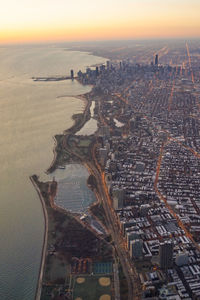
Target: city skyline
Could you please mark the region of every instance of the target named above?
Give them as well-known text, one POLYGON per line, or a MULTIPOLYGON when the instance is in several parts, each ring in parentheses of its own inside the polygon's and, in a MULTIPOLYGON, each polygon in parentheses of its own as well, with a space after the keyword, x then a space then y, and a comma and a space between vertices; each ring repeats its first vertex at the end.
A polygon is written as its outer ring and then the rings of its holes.
POLYGON ((194 0, 190 1, 186 0, 178 0, 174 1, 170 0, 165 1, 151 0, 140 0, 142 1, 128 0, 123 1, 119 0, 99 1, 84 0, 86 1, 77 0, 73 2, 67 3, 63 0, 55 1, 51 0, 35 1, 31 0, 27 1, 23 0, 17 3, 13 0, 9 0, 1 5, 0 34, 0 44, 4 43, 54 41, 80 41, 97 40, 163 38, 169 38, 200 37, 200 22, 198 14, 200 8, 200 4, 198 0, 194 0))

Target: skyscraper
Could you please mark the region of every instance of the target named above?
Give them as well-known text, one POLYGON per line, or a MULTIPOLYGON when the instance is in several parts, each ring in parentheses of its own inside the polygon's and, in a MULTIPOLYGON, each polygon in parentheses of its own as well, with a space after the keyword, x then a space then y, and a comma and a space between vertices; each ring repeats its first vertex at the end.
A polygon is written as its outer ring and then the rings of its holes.
POLYGON ((99 74, 99 69, 97 65, 96 68, 96 73, 95 71, 97 77, 99 74))
POLYGON ((119 209, 123 207, 123 200, 124 202, 125 193, 123 189, 118 188, 114 188, 112 192, 113 196, 113 205, 114 209, 119 209))
POLYGON ((130 254, 131 258, 133 258, 138 259, 142 257, 143 253, 143 241, 140 239, 135 239, 137 240, 132 240, 130 243, 130 254))
POLYGON ((162 243, 160 243, 159 248, 159 263, 161 268, 163 269, 167 269, 172 267, 173 261, 173 243, 170 241, 166 241, 162 243))
POLYGON ((107 70, 111 69, 110 68, 110 61, 108 61, 106 62, 107 70))
POLYGON ((74 72, 75 71, 71 70, 71 79, 74 79, 74 72))
POLYGON ((156 54, 155 57, 155 64, 157 67, 158 63, 158 54, 156 54))
POLYGON ((108 153, 106 148, 100 148, 99 151, 100 164, 103 166, 105 166, 107 156, 107 152, 108 153))

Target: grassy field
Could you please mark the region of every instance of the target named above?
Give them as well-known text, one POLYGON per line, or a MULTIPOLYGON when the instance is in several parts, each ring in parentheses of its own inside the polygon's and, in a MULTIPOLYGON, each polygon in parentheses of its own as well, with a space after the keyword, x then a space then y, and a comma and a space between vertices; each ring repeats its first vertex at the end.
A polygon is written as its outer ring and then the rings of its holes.
POLYGON ((120 299, 123 300, 127 300, 128 298, 128 286, 126 278, 123 272, 123 270, 121 264, 119 266, 119 272, 120 288, 120 299))
MULTIPOLYGON (((91 276, 80 276, 83 277, 85 280, 85 282, 81 283, 77 283, 75 278, 75 281, 73 297, 74 300, 79 297, 83 300, 99 300, 99 298, 103 295, 110 295, 111 297, 111 285, 107 286, 101 286, 99 283, 99 279, 102 277, 93 275, 91 276)), ((111 278, 108 276, 102 276, 104 277, 111 278)))
POLYGON ((43 287, 41 296, 40 300, 51 300, 52 298, 53 297, 51 296, 56 297, 59 295, 59 288, 56 286, 47 286, 43 287))
POLYGON ((91 140, 89 139, 84 139, 80 140, 80 141, 78 145, 80 147, 89 147, 90 143, 91 145, 91 140))
POLYGON ((42 286, 42 294, 41 299, 44 300, 56 299, 59 294, 65 292, 69 287, 74 288, 75 298, 81 297, 84 300, 94 300, 105 294, 110 295, 111 293, 111 289, 110 284, 104 287, 99 284, 98 280, 100 276, 86 276, 85 282, 81 284, 75 282, 71 286, 69 279, 70 277, 72 257, 83 258, 92 258, 92 260, 100 262, 108 260, 112 262, 113 256, 112 246, 107 244, 106 242, 100 239, 92 232, 80 224, 71 214, 67 214, 57 210, 54 210, 50 205, 50 191, 52 196, 54 195, 56 187, 55 183, 40 183, 35 175, 34 179, 38 185, 44 198, 45 203, 48 214, 48 223, 49 227, 47 249, 47 255, 45 263, 42 286))
POLYGON ((59 281, 61 282, 65 282, 66 277, 68 272, 67 272, 69 268, 70 267, 66 266, 66 262, 63 260, 62 262, 61 258, 55 257, 57 256, 52 256, 48 255, 47 257, 45 273, 45 280, 48 282, 55 282, 59 281))

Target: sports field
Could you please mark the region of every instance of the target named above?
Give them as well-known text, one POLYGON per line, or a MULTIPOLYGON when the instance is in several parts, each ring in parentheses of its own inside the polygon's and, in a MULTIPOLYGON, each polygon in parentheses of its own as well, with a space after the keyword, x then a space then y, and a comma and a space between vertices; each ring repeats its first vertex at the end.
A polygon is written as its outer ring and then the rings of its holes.
POLYGON ((101 300, 110 300, 111 298, 111 278, 108 276, 90 275, 86 275, 88 276, 79 276, 75 278, 74 279, 74 284, 73 299, 76 300, 101 300))

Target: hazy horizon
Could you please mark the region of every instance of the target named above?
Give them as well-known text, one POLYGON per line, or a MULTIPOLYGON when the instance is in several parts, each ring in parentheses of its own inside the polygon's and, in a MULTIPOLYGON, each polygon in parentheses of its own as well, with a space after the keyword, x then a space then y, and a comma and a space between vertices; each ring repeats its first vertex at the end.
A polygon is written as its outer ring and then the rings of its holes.
POLYGON ((122 39, 107 39, 97 40, 87 40, 67 41, 58 41, 54 40, 46 41, 24 41, 18 42, 20 41, 5 43, 0 43, 0 48, 3 47, 11 46, 15 47, 26 46, 51 46, 55 45, 64 46, 72 46, 76 45, 76 44, 80 46, 83 45, 88 45, 96 43, 96 46, 104 44, 116 44, 127 42, 125 43, 135 42, 139 42, 143 43, 148 42, 177 42, 196 41, 200 41, 200 36, 198 37, 191 37, 185 36, 187 37, 157 38, 142 38, 122 39))
POLYGON ((9 0, 1 5, 1 10, 2 14, 0 22, 0 44, 14 43, 35 42, 62 42, 116 40, 170 38, 200 38, 200 20, 199 18, 200 4, 199 0, 168 0, 164 1, 154 0, 142 0, 138 1, 132 0, 102 0, 101 2, 88 0, 78 0, 68 3, 64 0, 60 0, 57 2, 46 0, 41 1, 37 0, 21 0, 20 3, 13 0, 9 0))

